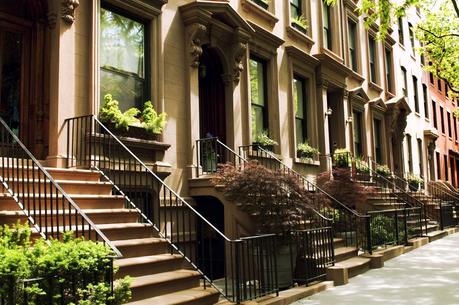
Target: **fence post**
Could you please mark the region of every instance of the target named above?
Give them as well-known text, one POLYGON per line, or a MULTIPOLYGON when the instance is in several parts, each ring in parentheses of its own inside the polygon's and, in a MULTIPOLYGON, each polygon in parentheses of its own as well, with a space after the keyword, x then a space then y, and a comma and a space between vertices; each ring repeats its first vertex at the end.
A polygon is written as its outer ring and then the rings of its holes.
MULTIPOLYGON (((408 238, 407 221, 407 211, 408 210, 404 209, 404 224, 405 240, 405 246, 408 242, 408 238)), ((421 229, 422 231, 422 228, 421 229)))
POLYGON ((236 295, 236 304, 241 304, 241 299, 242 301, 241 294, 241 289, 240 280, 241 282, 240 275, 240 246, 242 241, 240 240, 236 240, 235 243, 235 278, 236 276, 235 283, 236 287, 235 291, 236 295))
POLYGON ((371 216, 369 216, 366 218, 366 222, 367 240, 367 249, 370 255, 371 253, 372 255, 372 248, 371 231, 371 216))
MULTIPOLYGON (((395 209, 394 213, 395 219, 395 231, 396 243, 398 246, 399 242, 399 234, 398 217, 398 209, 395 209)), ((406 222, 405 220, 405 224, 406 226, 406 222)), ((406 209, 403 210, 406 211, 406 209)))

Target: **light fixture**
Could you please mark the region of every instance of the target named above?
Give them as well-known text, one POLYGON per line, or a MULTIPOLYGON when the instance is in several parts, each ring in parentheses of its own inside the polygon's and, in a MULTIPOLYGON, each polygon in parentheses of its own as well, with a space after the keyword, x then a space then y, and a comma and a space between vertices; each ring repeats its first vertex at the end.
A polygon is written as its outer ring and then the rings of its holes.
POLYGON ((333 111, 331 108, 328 108, 325 113, 326 116, 331 116, 333 111))
POLYGON ((346 119, 346 123, 352 123, 353 121, 353 117, 351 116, 346 119))

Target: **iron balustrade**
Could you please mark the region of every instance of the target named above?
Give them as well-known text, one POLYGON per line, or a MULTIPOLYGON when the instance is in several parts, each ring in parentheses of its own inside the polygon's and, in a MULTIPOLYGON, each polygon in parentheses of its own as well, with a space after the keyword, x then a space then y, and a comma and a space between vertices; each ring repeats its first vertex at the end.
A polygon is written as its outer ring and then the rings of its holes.
POLYGON ((436 213, 436 219, 439 219, 441 229, 443 230, 444 228, 453 227, 459 224, 458 220, 459 206, 459 197, 449 189, 445 187, 441 187, 431 180, 427 185, 428 194, 433 198, 433 202, 432 206, 434 210, 433 213, 436 213))
MULTIPOLYGON (((113 254, 110 258, 111 262, 116 257, 121 257, 121 253, 96 226, 53 178, 8 126, 4 120, 0 117, 0 146, 1 174, 0 179, 2 191, 14 200, 31 225, 33 230, 45 239, 57 239, 62 240, 64 232, 73 231, 75 237, 82 237, 86 239, 101 242, 111 249, 113 254)), ((111 274, 106 277, 109 284, 113 288, 113 266, 110 266, 111 274)))
POLYGON ((404 245, 408 243, 408 240, 419 235, 419 231, 423 229, 419 222, 418 215, 420 214, 420 210, 419 206, 414 208, 392 209, 377 211, 369 211, 368 213, 370 216, 369 220, 370 234, 370 254, 375 249, 390 245, 404 245))
POLYGON ((174 191, 143 162, 116 136, 93 115, 88 115, 65 120, 67 131, 67 161, 69 167, 79 167, 92 168, 101 172, 107 180, 111 182, 115 192, 125 196, 127 207, 137 209, 140 221, 152 226, 152 234, 156 234, 168 241, 171 253, 179 253, 196 270, 202 275, 204 289, 210 285, 216 289, 228 300, 236 303, 274 293, 278 294, 277 275, 275 259, 275 235, 271 234, 237 239, 230 239, 204 217, 192 206, 174 191), (257 271, 249 272, 241 266, 250 266, 257 271), (258 283, 253 287, 249 287, 251 283, 258 283), (216 254, 223 254, 223 259, 216 254))
POLYGON ((297 178, 304 189, 312 194, 313 208, 326 218, 332 220, 333 231, 335 235, 343 239, 346 247, 355 247, 359 249, 368 249, 368 245, 367 215, 363 215, 350 208, 310 181, 277 158, 275 154, 267 150, 256 144, 239 146, 239 154, 246 159, 254 159, 260 164, 270 169, 279 171, 293 175, 297 178))

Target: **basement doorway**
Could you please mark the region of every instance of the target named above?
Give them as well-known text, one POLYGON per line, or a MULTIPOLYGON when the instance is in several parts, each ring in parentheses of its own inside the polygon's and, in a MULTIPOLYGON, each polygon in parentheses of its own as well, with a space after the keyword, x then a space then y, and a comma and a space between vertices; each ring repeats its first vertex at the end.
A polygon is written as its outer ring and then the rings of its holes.
MULTIPOLYGON (((198 265, 201 270, 213 280, 219 279, 224 277, 225 265, 225 244, 223 238, 208 226, 201 221, 198 221, 197 226, 197 248, 198 265)), ((219 200, 213 197, 203 196, 199 197, 194 197, 196 204, 196 209, 201 215, 221 232, 224 233, 224 206, 219 200)))

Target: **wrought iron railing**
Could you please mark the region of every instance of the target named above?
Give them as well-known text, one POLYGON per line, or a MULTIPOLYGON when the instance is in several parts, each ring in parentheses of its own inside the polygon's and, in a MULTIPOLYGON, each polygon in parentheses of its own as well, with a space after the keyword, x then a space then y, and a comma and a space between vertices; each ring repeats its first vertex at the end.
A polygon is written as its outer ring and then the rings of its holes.
POLYGON ((435 210, 433 211, 437 213, 437 219, 439 219, 441 228, 442 229, 455 226, 459 224, 458 220, 459 206, 459 198, 456 194, 446 187, 439 186, 439 185, 432 181, 427 183, 427 189, 428 193, 433 199, 432 205, 435 210))
POLYGON ((361 214, 347 206, 307 179, 302 175, 285 164, 273 153, 257 145, 252 145, 239 146, 239 153, 243 158, 256 160, 260 164, 268 168, 293 175, 298 179, 305 189, 313 194, 312 199, 314 209, 327 218, 332 220, 333 231, 336 236, 343 238, 345 245, 349 247, 354 247, 366 250, 368 247, 368 237, 367 220, 368 216, 361 214))
POLYGON ((420 207, 415 208, 391 209, 376 211, 369 211, 370 219, 370 245, 371 243, 370 254, 374 250, 382 247, 396 245, 406 245, 409 239, 418 236, 422 227, 418 216, 420 213, 420 207))
POLYGON ((153 230, 169 243, 171 252, 181 254, 189 264, 202 275, 204 287, 211 285, 230 301, 238 303, 247 300, 278 292, 275 250, 275 235, 271 234, 233 240, 226 236, 172 189, 146 165, 116 136, 93 115, 89 115, 65 120, 67 135, 67 159, 69 167, 83 167, 97 169, 113 184, 115 191, 125 197, 130 207, 137 210, 142 221, 152 226, 153 230), (256 271, 250 272, 242 266, 251 266, 256 271))

